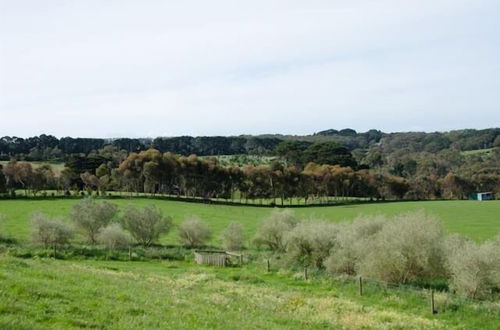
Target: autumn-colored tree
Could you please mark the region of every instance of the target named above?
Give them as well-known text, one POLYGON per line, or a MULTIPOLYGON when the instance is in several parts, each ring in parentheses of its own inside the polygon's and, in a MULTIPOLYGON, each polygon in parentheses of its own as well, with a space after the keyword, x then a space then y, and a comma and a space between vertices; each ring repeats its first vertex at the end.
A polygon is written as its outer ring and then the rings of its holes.
POLYGON ((81 174, 80 177, 84 185, 84 187, 87 191, 91 191, 97 189, 99 186, 99 180, 96 175, 94 175, 88 172, 85 172, 81 174))
POLYGON ((453 198, 460 199, 466 199, 473 190, 470 183, 460 177, 450 172, 442 179, 441 184, 442 190, 442 194, 444 198, 453 199, 453 198))
POLYGON ((7 188, 14 189, 19 186, 25 190, 29 189, 30 180, 32 180, 33 170, 30 162, 18 162, 15 160, 11 160, 4 166, 3 171, 5 175, 7 183, 7 188))
POLYGON ((38 191, 44 190, 51 189, 55 187, 55 175, 53 171, 51 165, 45 164, 34 169, 30 183, 30 188, 35 196, 38 191))

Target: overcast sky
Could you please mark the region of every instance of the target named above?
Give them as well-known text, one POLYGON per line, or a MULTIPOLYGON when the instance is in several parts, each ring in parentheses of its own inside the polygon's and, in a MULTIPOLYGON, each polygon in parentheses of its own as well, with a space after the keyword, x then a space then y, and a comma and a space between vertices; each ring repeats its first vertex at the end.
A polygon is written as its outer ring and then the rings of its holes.
POLYGON ((231 135, 268 133, 307 134, 326 129, 348 127, 363 131, 373 128, 389 131, 423 130, 427 131, 500 126, 500 0, 402 0, 216 1, 89 0, 81 1, 0 0, 0 135, 32 136, 44 133, 59 136, 104 137, 144 137, 184 135, 231 135))

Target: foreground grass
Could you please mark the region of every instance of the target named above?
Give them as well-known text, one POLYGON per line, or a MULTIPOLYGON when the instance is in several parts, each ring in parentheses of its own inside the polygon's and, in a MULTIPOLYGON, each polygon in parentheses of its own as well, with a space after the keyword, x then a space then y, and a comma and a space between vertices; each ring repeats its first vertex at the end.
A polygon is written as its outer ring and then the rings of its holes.
POLYGON ((468 302, 456 301, 444 294, 438 294, 436 298, 439 314, 430 315, 426 296, 417 291, 396 289, 383 290, 379 287, 367 285, 364 297, 357 296, 355 283, 344 283, 323 277, 305 281, 292 273, 281 272, 268 274, 258 265, 250 265, 243 268, 213 268, 197 266, 188 262, 126 262, 35 260, 23 260, 0 255, 0 329, 88 328, 109 329, 146 329, 155 328, 188 329, 202 328, 283 329, 303 328, 312 329, 336 328, 353 329, 426 329, 471 328, 494 329, 499 315, 499 305, 491 302, 468 302))
MULTIPOLYGON (((428 201, 424 202, 398 202, 319 207, 311 207, 294 209, 295 214, 300 218, 305 219, 315 218, 338 222, 346 220, 351 220, 360 215, 369 215, 382 214, 390 216, 405 212, 417 210, 423 210, 438 217, 442 222, 446 230, 462 234, 478 241, 483 241, 493 237, 500 232, 500 201, 428 201)), ((235 206, 213 205, 183 202, 158 200, 142 198, 110 200, 122 209, 129 205, 143 206, 149 204, 156 204, 166 215, 170 215, 176 223, 180 223, 185 217, 193 215, 198 216, 207 221, 215 234, 213 244, 219 244, 218 234, 232 221, 241 222, 248 237, 252 237, 260 221, 271 212, 271 208, 265 208, 246 206, 235 206)), ((70 209, 78 200, 61 199, 49 200, 23 200, 0 200, 0 214, 7 215, 7 220, 3 225, 3 230, 6 234, 25 241, 29 236, 29 227, 30 215, 34 212, 41 212, 54 216, 60 216, 67 219, 70 209)), ((171 232, 168 236, 162 238, 162 243, 176 243, 175 232, 171 232)))

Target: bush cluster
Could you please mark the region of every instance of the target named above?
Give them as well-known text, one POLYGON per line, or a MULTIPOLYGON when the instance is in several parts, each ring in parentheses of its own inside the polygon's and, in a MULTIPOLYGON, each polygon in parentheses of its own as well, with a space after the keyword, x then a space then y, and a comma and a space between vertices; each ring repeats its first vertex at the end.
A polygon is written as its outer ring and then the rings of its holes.
POLYGON ((172 219, 169 217, 164 217, 160 209, 153 205, 150 205, 140 209, 130 206, 126 209, 122 220, 124 228, 128 230, 137 242, 145 246, 148 246, 153 243, 158 241, 159 237, 163 234, 167 234, 171 229, 173 225, 172 219))
POLYGON ((337 237, 337 244, 334 250, 330 250, 330 255, 327 259, 324 264, 329 271, 334 274, 344 274, 353 276, 358 273, 361 261, 366 249, 366 242, 371 240, 373 235, 380 231, 383 225, 388 220, 381 216, 371 217, 373 218, 361 217, 355 219, 352 223, 340 225, 337 237))
POLYGON ((463 238, 456 235, 454 235, 447 240, 448 257, 447 262, 447 267, 451 280, 451 288, 464 296, 472 298, 484 298, 490 295, 496 290, 500 289, 500 234, 496 238, 480 245, 472 241, 463 238))
POLYGON ((232 222, 228 226, 222 233, 221 238, 225 249, 231 251, 238 251, 244 249, 244 238, 243 229, 242 225, 238 223, 232 222))
POLYGON ((97 236, 102 228, 110 224, 117 213, 117 206, 105 201, 99 203, 90 198, 86 198, 74 205, 71 211, 70 216, 76 227, 87 239, 90 243, 95 244, 97 241, 97 236))
POLYGON ((291 259, 304 266, 311 266, 319 268, 322 268, 325 260, 329 255, 330 252, 337 243, 338 230, 338 226, 332 223, 320 221, 310 221, 300 223, 285 234, 286 249, 291 259))
MULTIPOLYGON (((158 242, 160 237, 169 233, 174 226, 171 218, 164 216, 159 208, 153 205, 149 205, 142 208, 131 206, 127 207, 122 215, 118 217, 118 209, 116 205, 106 202, 100 202, 87 198, 74 205, 71 211, 70 216, 72 223, 67 223, 58 219, 52 219, 42 214, 33 214, 32 219, 32 244, 41 246, 52 247, 68 244, 73 237, 76 230, 92 245, 99 244, 106 246, 111 250, 125 248, 131 245, 134 241, 144 247, 148 247, 158 242)), ((200 219, 195 217, 189 217, 178 226, 178 239, 181 244, 187 247, 198 247, 206 245, 212 237, 212 232, 208 225, 200 219)), ((243 227, 237 223, 231 223, 223 232, 221 237, 225 248, 229 250, 240 250, 244 248, 243 227)))
POLYGON ((131 245, 132 239, 130 233, 124 230, 120 224, 116 223, 112 223, 100 231, 97 237, 97 241, 101 244, 104 245, 110 249, 114 249, 117 248, 122 249, 127 247, 131 245))
POLYGON ((269 217, 265 218, 258 229, 254 239, 254 244, 258 246, 264 246, 274 251, 281 252, 285 251, 287 242, 285 238, 287 232, 297 225, 298 222, 291 211, 287 210, 282 210, 274 209, 269 217))
POLYGON ((58 219, 51 219, 40 213, 35 213, 32 217, 32 239, 33 243, 43 246, 46 248, 51 247, 55 248, 69 243, 74 234, 73 228, 62 220, 58 219))
POLYGON ((500 288, 500 236, 481 245, 455 235, 446 236, 440 222, 435 218, 422 212, 405 213, 391 218, 380 216, 358 218, 351 223, 336 224, 320 221, 310 221, 297 222, 290 212, 274 211, 260 226, 254 240, 258 246, 264 246, 272 251, 284 253, 291 262, 298 265, 314 267, 320 269, 324 268, 333 275, 361 276, 395 284, 435 283, 444 280, 448 281, 449 287, 461 295, 472 298, 485 298, 500 288))
POLYGON ((180 243, 188 247, 196 247, 204 245, 212 236, 212 232, 207 224, 200 219, 196 217, 190 217, 180 224, 178 232, 178 236, 180 243))
MULTIPOLYGON (((32 244, 47 247, 60 246, 69 243, 76 232, 80 233, 90 245, 101 244, 111 249, 119 249, 128 247, 134 242, 146 247, 158 242, 160 236, 168 234, 173 227, 173 219, 164 216, 159 208, 153 205, 149 205, 142 208, 130 206, 124 211, 123 215, 118 216, 118 209, 116 205, 106 202, 100 202, 87 198, 74 205, 70 213, 72 222, 68 223, 58 219, 51 219, 45 215, 37 213, 32 215, 32 244)), ((211 238, 212 233, 207 224, 196 218, 189 218, 179 225, 178 234, 180 242, 185 246, 194 247, 205 245, 211 238)), ((243 247, 241 228, 234 224, 226 232, 226 241, 231 241, 230 248, 239 248, 243 247)))
POLYGON ((389 283, 395 283, 430 282, 444 277, 445 261, 444 244, 443 246, 444 236, 440 222, 434 218, 420 212, 404 214, 393 218, 384 223, 381 229, 368 240, 364 240, 364 249, 359 269, 359 273, 367 277, 377 278, 389 283))

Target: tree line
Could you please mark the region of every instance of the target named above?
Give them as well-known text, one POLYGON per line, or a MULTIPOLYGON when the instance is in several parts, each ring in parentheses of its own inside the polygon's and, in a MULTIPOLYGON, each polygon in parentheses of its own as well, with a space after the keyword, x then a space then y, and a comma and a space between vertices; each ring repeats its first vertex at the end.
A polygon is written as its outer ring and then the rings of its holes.
POLYGON ((53 136, 43 134, 39 136, 27 138, 3 136, 0 140, 0 160, 8 160, 12 158, 30 161, 65 161, 73 155, 89 155, 108 146, 127 152, 136 152, 153 148, 164 152, 168 151, 178 154, 186 155, 195 154, 202 156, 209 155, 233 155, 238 154, 261 155, 271 154, 273 149, 283 140, 273 137, 260 137, 256 136, 242 137, 226 137, 222 136, 206 137, 199 137, 183 136, 179 137, 133 138, 102 139, 96 138, 80 138, 64 137, 59 139, 53 136))
POLYGON ((309 163, 303 168, 276 161, 268 165, 252 166, 248 165, 243 167, 219 165, 216 158, 202 158, 192 155, 185 157, 150 149, 136 153, 131 153, 115 167, 112 161, 107 162, 104 157, 71 162, 57 177, 50 165, 46 164, 35 168, 28 162, 11 161, 3 166, 2 174, 3 190, 25 189, 29 193, 36 194, 42 190, 56 189, 69 192, 82 190, 103 192, 110 191, 120 191, 155 194, 165 194, 192 197, 201 197, 206 199, 219 198, 230 200, 272 199, 284 205, 286 199, 295 198, 303 199, 305 204, 312 197, 321 198, 329 196, 348 197, 354 196, 380 198, 400 198, 404 196, 405 184, 396 177, 372 174, 367 170, 356 170, 350 167, 335 165, 309 163))
MULTIPOLYGON (((102 193, 109 191, 116 191, 155 194, 162 194, 209 199, 223 199, 242 202, 266 199, 272 199, 276 205, 282 205, 296 199, 306 204, 312 199, 324 200, 332 196, 341 198, 354 197, 363 197, 375 199, 434 199, 438 198, 459 199, 467 198, 470 193, 479 190, 488 190, 498 193, 500 178, 499 172, 481 173, 467 177, 448 172, 441 175, 431 174, 406 178, 379 170, 309 162, 303 166, 298 163, 289 163, 284 159, 274 161, 268 165, 224 166, 219 164, 217 158, 211 157, 202 158, 195 155, 184 156, 161 152, 155 149, 148 150, 121 156, 121 161, 100 155, 93 157, 78 157, 69 162, 59 175, 55 174, 51 166, 47 164, 35 167, 30 163, 13 160, 4 165, 0 175, 0 192, 15 191, 15 189, 25 189, 28 193, 36 195, 39 191, 55 189, 66 193, 83 191, 102 193)), ((344 149, 338 154, 333 153, 329 158, 345 158, 344 149)), ((331 147, 324 147, 328 150, 339 150, 331 147)))
POLYGON ((372 149, 387 155, 397 152, 411 153, 418 152, 437 152, 448 149, 461 151, 470 150, 485 149, 500 146, 500 128, 495 128, 479 130, 471 129, 429 133, 417 132, 386 133, 373 129, 366 132, 357 132, 353 129, 327 130, 313 134, 300 136, 275 134, 254 136, 229 136, 193 137, 189 136, 146 138, 120 138, 112 139, 63 137, 59 139, 51 135, 43 134, 39 136, 26 138, 5 136, 0 139, 0 160, 8 161, 12 158, 30 161, 66 161, 71 155, 78 154, 89 155, 107 146, 111 146, 126 152, 137 152, 153 148, 163 152, 170 152, 187 156, 191 154, 196 154, 200 156, 245 154, 252 155, 271 155, 275 153, 275 149, 282 141, 300 141, 312 143, 323 142, 335 142, 350 151, 355 151, 358 161, 371 152, 372 149))
MULTIPOLYGON (((65 166, 60 173, 48 164, 34 165, 14 157, 4 164, 0 176, 0 193, 7 190, 24 189, 34 194, 42 190, 55 189, 66 192, 83 190, 104 192, 109 190, 209 198, 239 199, 243 200, 269 198, 280 204, 297 197, 306 203, 313 198, 319 199, 331 196, 344 197, 348 196, 381 199, 466 199, 472 192, 489 191, 500 197, 500 129, 454 131, 443 133, 397 133, 387 134, 372 130, 362 134, 346 128, 340 131, 330 130, 307 137, 272 136, 256 137, 198 137, 158 138, 153 140, 119 139, 108 141, 101 139, 58 139, 43 135, 36 139, 28 139, 30 145, 38 143, 56 148, 58 143, 74 147, 69 154, 64 154, 65 166), (222 162, 215 155, 219 152, 223 153, 242 152, 269 153, 273 155, 261 163, 240 157, 239 163, 222 162), (363 141, 369 146, 365 149, 351 149, 344 144, 330 140, 339 138, 363 141), (470 152, 461 149, 491 147, 470 152), (195 151, 211 156, 196 155, 195 151)), ((22 145, 16 138, 7 144, 22 145)))

